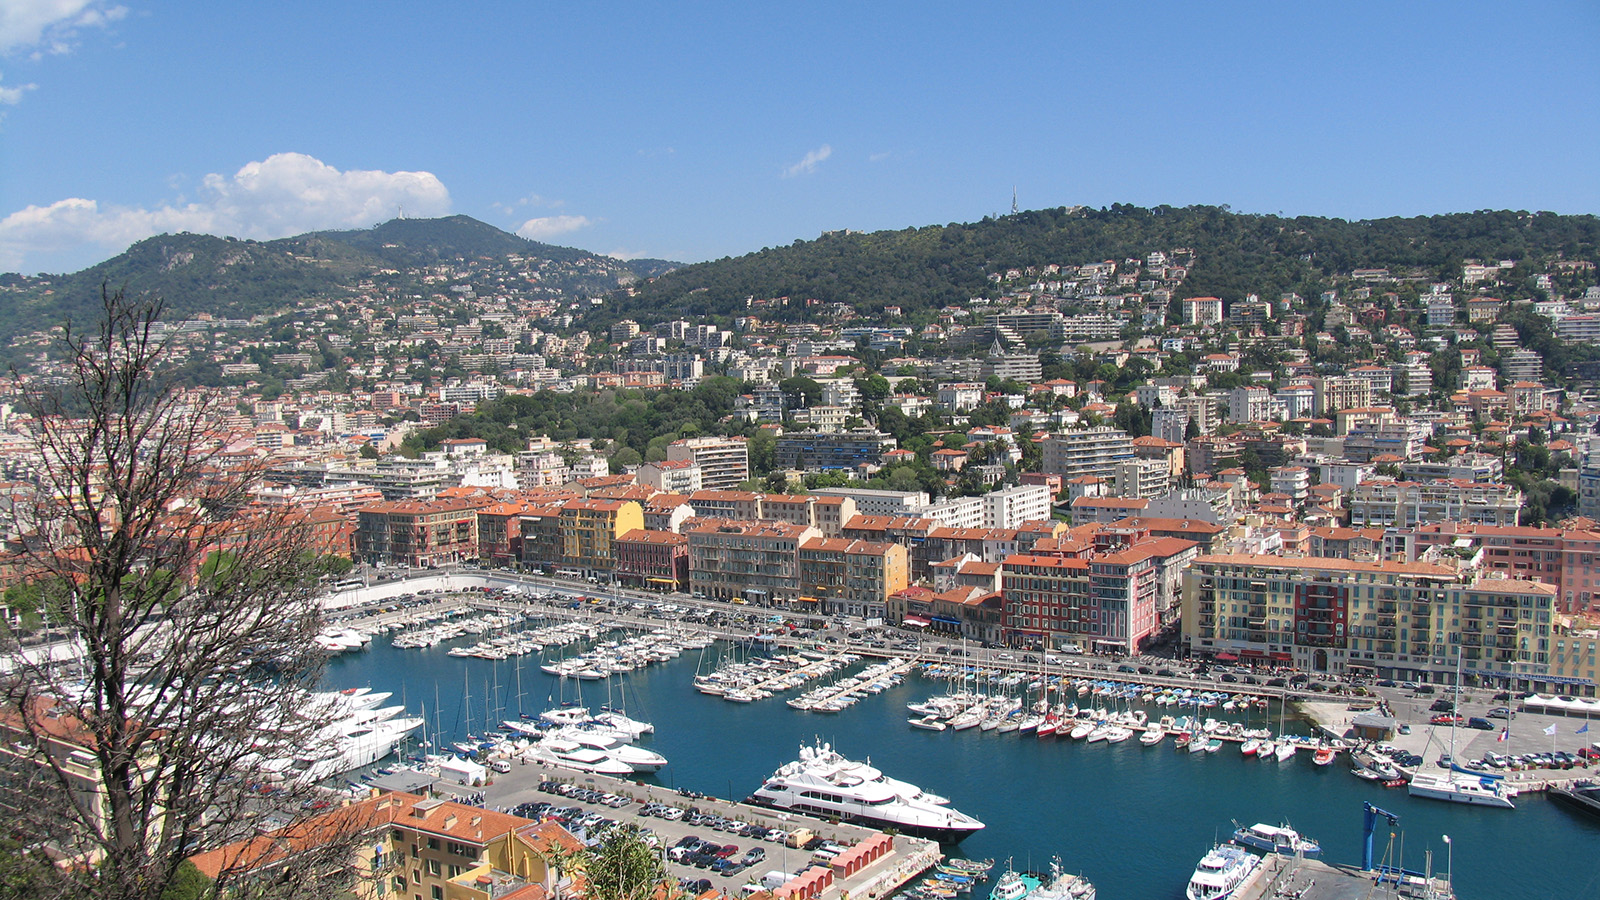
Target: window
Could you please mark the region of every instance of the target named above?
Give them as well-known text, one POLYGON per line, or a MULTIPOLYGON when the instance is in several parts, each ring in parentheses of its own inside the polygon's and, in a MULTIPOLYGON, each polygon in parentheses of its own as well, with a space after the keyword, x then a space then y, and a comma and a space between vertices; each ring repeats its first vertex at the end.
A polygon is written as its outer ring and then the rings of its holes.
POLYGON ((432 900, 444 900, 444 897, 442 887, 436 885, 431 888, 432 900))
POLYGON ((441 863, 437 860, 429 860, 427 863, 427 870, 429 875, 437 877, 441 875, 442 868, 441 863))

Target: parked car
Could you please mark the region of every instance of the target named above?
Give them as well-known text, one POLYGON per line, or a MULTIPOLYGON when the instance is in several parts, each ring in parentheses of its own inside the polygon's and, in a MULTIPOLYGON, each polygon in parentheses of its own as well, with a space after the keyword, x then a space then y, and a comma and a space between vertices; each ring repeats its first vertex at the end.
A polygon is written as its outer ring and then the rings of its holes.
POLYGON ((1497 718, 1510 720, 1515 718, 1515 712, 1506 707, 1496 707, 1489 710, 1486 715, 1490 718, 1497 718))
POLYGON ((1453 701, 1444 699, 1434 700, 1429 708, 1431 712, 1435 712, 1454 713, 1455 709, 1453 701))
POLYGON ((1484 718, 1478 717, 1469 717, 1466 722, 1467 727, 1482 730, 1495 730, 1495 725, 1484 718))

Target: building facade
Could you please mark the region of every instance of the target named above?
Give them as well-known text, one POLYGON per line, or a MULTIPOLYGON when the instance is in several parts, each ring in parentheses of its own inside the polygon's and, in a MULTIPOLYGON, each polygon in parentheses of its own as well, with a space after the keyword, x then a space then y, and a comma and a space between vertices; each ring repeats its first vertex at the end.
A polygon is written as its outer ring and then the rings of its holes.
POLYGON ((1459 654, 1467 683, 1527 690, 1549 682, 1551 627, 1556 588, 1535 582, 1486 577, 1473 560, 1437 554, 1434 562, 1381 562, 1232 554, 1198 557, 1185 576, 1183 607, 1183 641, 1188 652, 1226 662, 1242 660, 1293 666, 1305 672, 1453 683, 1459 654))

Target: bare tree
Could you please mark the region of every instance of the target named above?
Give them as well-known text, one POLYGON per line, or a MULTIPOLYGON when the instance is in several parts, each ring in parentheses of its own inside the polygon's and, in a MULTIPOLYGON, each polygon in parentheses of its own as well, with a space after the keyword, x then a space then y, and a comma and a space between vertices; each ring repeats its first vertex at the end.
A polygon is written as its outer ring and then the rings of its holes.
POLYGON ((320 675, 322 658, 312 642, 321 620, 307 561, 315 551, 294 513, 251 506, 255 472, 225 466, 215 429, 225 413, 213 392, 183 388, 168 377, 168 350, 157 327, 162 304, 102 290, 103 316, 93 332, 63 328, 55 378, 34 380, 25 400, 39 455, 35 500, 21 517, 28 575, 47 584, 45 616, 63 638, 55 645, 25 646, 10 629, 1 637, 0 792, 13 834, 23 843, 58 860, 62 895, 156 899, 191 853, 308 816, 302 802, 330 747, 326 727, 336 709, 306 702, 320 675))

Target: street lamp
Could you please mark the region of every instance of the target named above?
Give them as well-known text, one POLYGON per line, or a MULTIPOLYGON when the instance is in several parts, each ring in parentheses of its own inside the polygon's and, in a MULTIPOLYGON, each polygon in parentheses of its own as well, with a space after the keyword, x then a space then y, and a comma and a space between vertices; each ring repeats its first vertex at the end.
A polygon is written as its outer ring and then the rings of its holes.
POLYGON ((1447 882, 1453 890, 1453 844, 1449 835, 1443 835, 1443 840, 1447 847, 1447 882))

